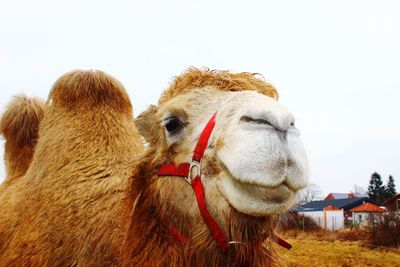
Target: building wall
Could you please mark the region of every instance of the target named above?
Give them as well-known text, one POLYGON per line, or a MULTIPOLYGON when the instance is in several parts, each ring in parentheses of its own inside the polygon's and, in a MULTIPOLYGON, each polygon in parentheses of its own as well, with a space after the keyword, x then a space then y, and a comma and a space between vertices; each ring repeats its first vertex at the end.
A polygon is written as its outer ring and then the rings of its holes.
POLYGON ((373 219, 376 223, 383 215, 383 213, 379 212, 355 212, 357 211, 353 212, 353 220, 354 224, 362 226, 366 226, 369 224, 367 223, 372 223, 373 219))
POLYGON ((344 228, 344 214, 343 210, 331 210, 326 212, 327 228, 330 230, 336 230, 344 228))
POLYGON ((400 211, 400 194, 397 195, 397 196, 391 199, 387 202, 386 201, 385 205, 389 210, 394 211, 400 211))
POLYGON ((339 209, 341 210, 335 210, 317 211, 306 211, 297 213, 300 215, 303 215, 311 218, 318 225, 323 229, 334 230, 336 230, 344 228, 344 216, 343 209, 339 209))

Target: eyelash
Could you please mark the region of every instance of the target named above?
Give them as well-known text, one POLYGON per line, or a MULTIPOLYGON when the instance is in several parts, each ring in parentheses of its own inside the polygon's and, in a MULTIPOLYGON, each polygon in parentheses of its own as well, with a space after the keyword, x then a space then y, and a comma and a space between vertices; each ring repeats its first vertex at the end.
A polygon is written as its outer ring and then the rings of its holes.
POLYGON ((171 135, 173 135, 179 133, 184 127, 184 125, 182 121, 176 117, 169 117, 164 120, 164 126, 167 132, 171 135))

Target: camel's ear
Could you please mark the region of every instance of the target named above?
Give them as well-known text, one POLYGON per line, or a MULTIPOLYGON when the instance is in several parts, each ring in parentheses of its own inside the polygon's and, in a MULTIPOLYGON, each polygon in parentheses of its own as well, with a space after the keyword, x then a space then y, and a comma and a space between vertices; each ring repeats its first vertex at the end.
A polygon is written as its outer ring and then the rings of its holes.
POLYGON ((160 135, 160 129, 159 129, 157 121, 158 121, 157 116, 157 107, 153 105, 151 105, 147 110, 143 112, 135 119, 135 123, 138 129, 140 134, 144 137, 146 141, 152 144, 156 143, 160 135))

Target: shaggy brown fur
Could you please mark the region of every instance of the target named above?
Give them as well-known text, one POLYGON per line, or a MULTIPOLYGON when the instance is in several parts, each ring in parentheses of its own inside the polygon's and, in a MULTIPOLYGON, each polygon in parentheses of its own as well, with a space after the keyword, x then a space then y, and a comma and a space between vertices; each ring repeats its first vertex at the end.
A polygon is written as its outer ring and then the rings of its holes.
MULTIPOLYGON (((111 77, 101 72, 89 72, 77 71, 66 74, 56 82, 51 92, 39 130, 39 138, 31 164, 26 174, 0 193, 0 266, 109 266, 113 265, 148 266, 239 266, 244 263, 253 266, 268 266, 275 262, 270 238, 260 247, 256 244, 267 236, 272 237, 276 221, 276 217, 256 218, 240 214, 232 209, 227 215, 229 219, 222 227, 230 240, 241 240, 245 244, 237 244, 227 256, 219 250, 200 216, 194 219, 186 217, 170 205, 160 200, 157 171, 160 164, 170 160, 172 151, 168 151, 165 136, 160 134, 149 141, 150 146, 145 153, 139 134, 134 124, 129 99, 122 86, 111 77), (183 244, 173 238, 167 229, 171 223, 191 239, 188 244, 183 244)), ((198 87, 211 86, 223 90, 256 90, 277 98, 276 89, 248 73, 239 74, 195 69, 191 69, 182 76, 177 78, 160 99, 160 103, 198 87)), ((157 108, 153 107, 137 119, 138 128, 160 132, 153 123, 148 123, 157 108)), ((215 165, 215 155, 208 155, 204 159, 205 173, 210 176, 218 174, 222 167, 215 165)), ((191 195, 187 201, 196 204, 191 195)), ((176 193, 182 193, 176 187, 176 193)), ((189 186, 183 182, 182 186, 189 186)))
POLYGON ((56 82, 50 95, 44 118, 40 125, 39 138, 31 165, 26 174, 4 189, 0 196, 0 266, 104 266, 118 264, 121 247, 125 240, 132 207, 128 194, 131 183, 129 177, 135 172, 136 158, 143 152, 143 146, 133 121, 132 109, 128 96, 122 86, 111 77, 101 72, 87 72, 77 71, 65 75, 56 82))
POLYGON ((104 73, 97 71, 72 71, 62 76, 54 85, 49 97, 53 101, 56 106, 64 107, 71 110, 89 110, 95 108, 113 109, 114 111, 129 114, 132 112, 131 104, 128 96, 124 90, 118 89, 123 87, 120 82, 104 73))
POLYGON ((186 93, 195 88, 201 88, 209 86, 224 91, 235 91, 252 90, 271 97, 278 99, 278 91, 270 84, 265 82, 260 75, 246 72, 240 73, 231 73, 227 71, 223 71, 204 69, 190 68, 179 76, 177 76, 170 86, 162 95, 159 101, 159 105, 178 95, 186 93))
POLYGON ((30 164, 38 137, 38 130, 40 122, 43 117, 44 101, 35 97, 31 99, 22 95, 21 96, 17 96, 10 102, 0 120, 0 133, 6 138, 5 151, 5 161, 7 176, 6 183, 9 183, 14 178, 22 176, 26 171, 30 164))

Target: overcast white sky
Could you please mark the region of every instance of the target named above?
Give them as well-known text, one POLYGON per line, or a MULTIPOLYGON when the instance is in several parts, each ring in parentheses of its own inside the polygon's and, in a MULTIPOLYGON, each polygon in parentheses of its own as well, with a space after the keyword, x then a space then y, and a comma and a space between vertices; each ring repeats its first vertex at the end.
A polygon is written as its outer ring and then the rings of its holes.
MULTIPOLYGON (((133 103, 136 115, 157 100, 162 90, 166 88, 171 78, 190 66, 239 71, 258 72, 278 88, 281 96, 280 101, 295 113, 309 157, 311 172, 310 180, 320 186, 325 194, 329 192, 349 192, 355 184, 366 187, 371 173, 377 171, 386 179, 392 173, 399 191, 400 187, 400 21, 400 1, 375 1, 360 0, 314 1, 204 1, 76 1, 24 1, 14 0, 0 2, 0 106, 1 112, 12 96, 19 93, 46 98, 51 86, 58 77, 71 69, 101 69, 118 78, 126 87, 133 103)), ((4 164, 0 164, 0 178, 5 176, 4 164)), ((0 140, 0 151, 2 155, 4 140, 0 140)))

